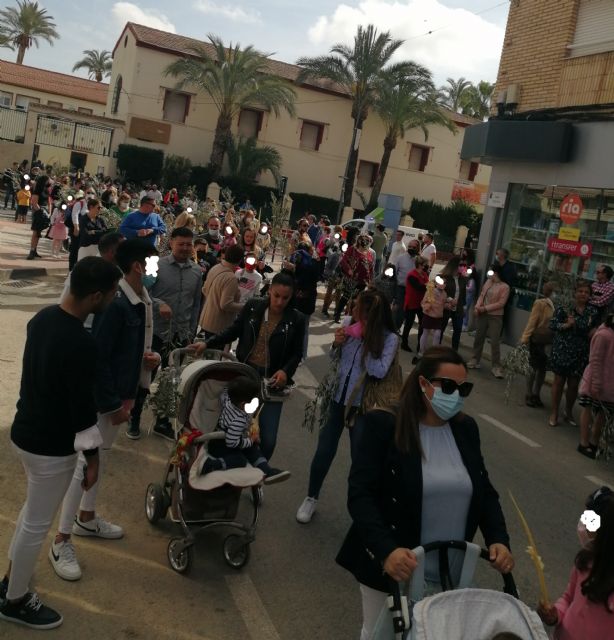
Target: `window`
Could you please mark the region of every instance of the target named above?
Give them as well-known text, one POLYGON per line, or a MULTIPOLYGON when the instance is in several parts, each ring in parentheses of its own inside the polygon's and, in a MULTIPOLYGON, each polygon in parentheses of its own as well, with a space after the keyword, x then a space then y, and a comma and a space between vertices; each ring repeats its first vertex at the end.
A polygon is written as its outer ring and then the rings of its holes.
POLYGON ((0 91, 0 106, 7 107, 11 107, 12 104, 13 94, 8 92, 0 91))
POLYGON ((124 39, 124 49, 127 46, 128 38, 127 34, 124 39))
POLYGON ((409 164, 408 166, 409 170, 424 172, 429 159, 430 148, 428 147, 412 144, 411 145, 409 157, 409 164))
POLYGON ((375 183, 378 174, 379 164, 368 161, 360 160, 357 175, 357 186, 362 187, 372 187, 375 183))
POLYGON ((190 102, 191 95, 174 91, 166 89, 163 107, 163 119, 169 121, 181 123, 185 123, 187 117, 189 112, 190 102))
POLYGON ((257 138, 262 128, 262 120, 264 113, 255 109, 241 109, 241 113, 239 115, 239 135, 243 138, 257 138))
POLYGON ((30 103, 36 104, 40 102, 39 98, 35 98, 27 96, 21 95, 17 95, 15 103, 16 108, 22 110, 27 111, 30 103))
POLYGON ((459 173, 459 179, 473 182, 477 174, 479 167, 479 163, 466 160, 461 160, 461 165, 459 173))
POLYGON ((300 140, 300 148, 318 151, 323 139, 324 131, 324 124, 307 121, 303 121, 301 129, 300 140))
POLYGON ((78 107, 77 111, 80 113, 87 115, 93 115, 93 110, 89 108, 82 107, 78 107))
POLYGON ((614 2, 610 0, 582 0, 579 5, 574 40, 568 47, 571 57, 584 56, 604 52, 614 51, 614 2))
POLYGON ((62 103, 60 102, 48 100, 47 103, 48 106, 56 107, 58 108, 62 108, 62 103))
POLYGON ((121 92, 123 84, 122 76, 120 74, 116 79, 113 94, 111 106, 111 113, 113 114, 117 113, 118 109, 121 92))

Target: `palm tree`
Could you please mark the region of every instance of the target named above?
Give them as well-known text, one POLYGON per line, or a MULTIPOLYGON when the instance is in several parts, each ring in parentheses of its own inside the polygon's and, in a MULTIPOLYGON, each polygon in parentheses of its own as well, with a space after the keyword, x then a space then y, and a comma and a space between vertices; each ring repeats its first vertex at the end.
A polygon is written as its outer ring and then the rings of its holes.
POLYGON ((231 135, 227 147, 230 175, 248 183, 252 183, 257 178, 259 174, 270 171, 278 183, 280 178, 282 161, 281 155, 277 149, 268 145, 258 147, 255 138, 240 138, 236 143, 231 135))
POLYGON ((292 116, 296 115, 294 106, 296 95, 291 86, 283 79, 271 73, 268 66, 268 56, 257 51, 251 45, 241 50, 239 44, 226 48, 220 38, 210 34, 208 38, 214 50, 213 54, 204 46, 194 46, 191 50, 192 56, 175 61, 166 68, 165 74, 181 79, 178 84, 179 88, 190 85, 209 95, 218 111, 218 116, 210 161, 215 176, 219 175, 230 139, 232 122, 244 107, 261 106, 279 116, 282 108, 292 116))
POLYGON ((445 116, 438 102, 439 95, 434 85, 430 71, 421 65, 409 62, 407 72, 400 74, 386 74, 379 88, 374 108, 385 125, 386 133, 383 143, 384 150, 368 205, 369 210, 378 206, 378 199, 386 174, 392 152, 396 147, 399 138, 404 138, 406 132, 415 128, 421 128, 427 141, 429 132, 426 125, 442 125, 453 131, 457 130, 452 121, 445 116))
POLYGON ((111 75, 112 65, 112 53, 106 50, 101 51, 97 50, 83 50, 84 57, 74 65, 72 71, 74 72, 80 69, 85 68, 88 72, 88 78, 97 80, 95 82, 101 82, 103 78, 111 75))
POLYGON ((404 64, 389 65, 392 56, 402 44, 403 40, 393 40, 388 32, 378 33, 373 24, 366 27, 359 26, 355 36, 353 47, 337 44, 332 47, 329 55, 312 58, 304 57, 299 59, 296 64, 302 68, 297 79, 297 83, 310 79, 329 79, 352 97, 352 106, 351 115, 354 122, 354 134, 349 151, 345 174, 342 203, 346 206, 350 206, 354 189, 354 183, 359 150, 359 138, 363 124, 376 97, 377 87, 385 67, 392 72, 402 71, 404 64))
POLYGON ((464 103, 462 109, 463 113, 474 117, 478 119, 483 120, 489 116, 491 100, 496 84, 485 81, 481 81, 476 85, 471 85, 464 96, 464 103))
POLYGON ((447 86, 444 85, 440 90, 440 94, 443 104, 454 112, 460 113, 464 106, 468 96, 467 94, 472 86, 471 82, 462 77, 457 80, 450 78, 446 78, 447 86))
POLYGON ((12 44, 11 48, 17 48, 17 64, 22 64, 26 50, 34 44, 38 48, 39 46, 39 38, 47 41, 50 45, 54 45, 54 40, 59 38, 53 16, 48 15, 46 9, 39 8, 38 2, 33 2, 29 0, 17 0, 17 8, 11 7, 6 7, 0 11, 0 37, 12 44))

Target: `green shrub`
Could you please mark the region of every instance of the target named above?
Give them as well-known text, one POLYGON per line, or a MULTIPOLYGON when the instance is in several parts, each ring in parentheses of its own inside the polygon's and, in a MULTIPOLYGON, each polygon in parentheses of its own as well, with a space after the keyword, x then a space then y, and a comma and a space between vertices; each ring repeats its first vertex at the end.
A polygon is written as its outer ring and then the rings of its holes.
POLYGON ((138 184, 149 181, 154 182, 159 182, 162 172, 164 154, 162 150, 143 147, 137 145, 119 144, 117 154, 117 163, 118 169, 127 181, 134 182, 138 184))
POLYGON ((421 200, 414 198, 411 203, 408 213, 414 220, 414 226, 418 228, 424 228, 443 237, 454 238, 458 227, 462 225, 466 226, 470 229, 475 229, 479 223, 480 217, 473 205, 464 201, 455 201, 446 207, 431 200, 421 200))
POLYGON ((292 227, 308 210, 318 218, 322 216, 326 216, 334 223, 336 218, 339 204, 337 200, 330 198, 323 197, 302 193, 289 193, 290 196, 293 200, 292 215, 291 213, 290 223, 292 227))
POLYGON ((190 159, 176 155, 169 155, 165 157, 162 173, 162 179, 165 189, 169 189, 173 187, 177 188, 181 193, 188 184, 193 184, 190 181, 192 165, 190 159))

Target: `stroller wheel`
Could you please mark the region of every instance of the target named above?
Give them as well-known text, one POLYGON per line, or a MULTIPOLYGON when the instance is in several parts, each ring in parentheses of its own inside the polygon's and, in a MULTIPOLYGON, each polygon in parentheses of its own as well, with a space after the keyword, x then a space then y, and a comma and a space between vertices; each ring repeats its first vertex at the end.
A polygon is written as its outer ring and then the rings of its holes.
POLYGON ((168 500, 162 487, 158 484, 151 483, 148 487, 146 492, 145 511, 148 521, 153 524, 157 523, 161 519, 165 517, 168 509, 168 500))
POLYGON ((172 538, 169 542, 167 549, 167 554, 170 566, 175 571, 179 573, 187 573, 191 566, 193 559, 193 548, 191 544, 187 544, 183 538, 172 538))
POLYGON ((228 565, 235 569, 240 569, 248 563, 250 556, 250 543, 246 541, 245 536, 235 534, 231 534, 225 538, 223 548, 224 557, 228 565))

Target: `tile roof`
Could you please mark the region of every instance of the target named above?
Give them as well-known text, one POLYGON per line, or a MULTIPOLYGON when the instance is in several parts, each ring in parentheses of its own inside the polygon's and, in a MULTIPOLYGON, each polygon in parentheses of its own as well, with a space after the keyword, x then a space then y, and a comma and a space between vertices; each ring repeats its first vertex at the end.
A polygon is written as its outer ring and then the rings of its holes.
POLYGON ((65 74, 0 60, 0 83, 36 90, 62 96, 70 97, 101 104, 106 104, 109 85, 103 82, 97 82, 65 74))
MULTIPOLYGON (((135 23, 129 22, 124 29, 114 49, 113 55, 124 35, 125 30, 129 29, 134 36, 138 46, 147 47, 182 56, 193 55, 193 47, 204 48, 213 55, 215 48, 208 42, 159 30, 135 23)), ((268 59, 268 65, 271 73, 277 75, 290 81, 295 82, 301 69, 297 66, 276 60, 268 59)), ((308 81, 303 83, 306 86, 339 94, 346 95, 343 90, 330 81, 322 79, 308 81)))

